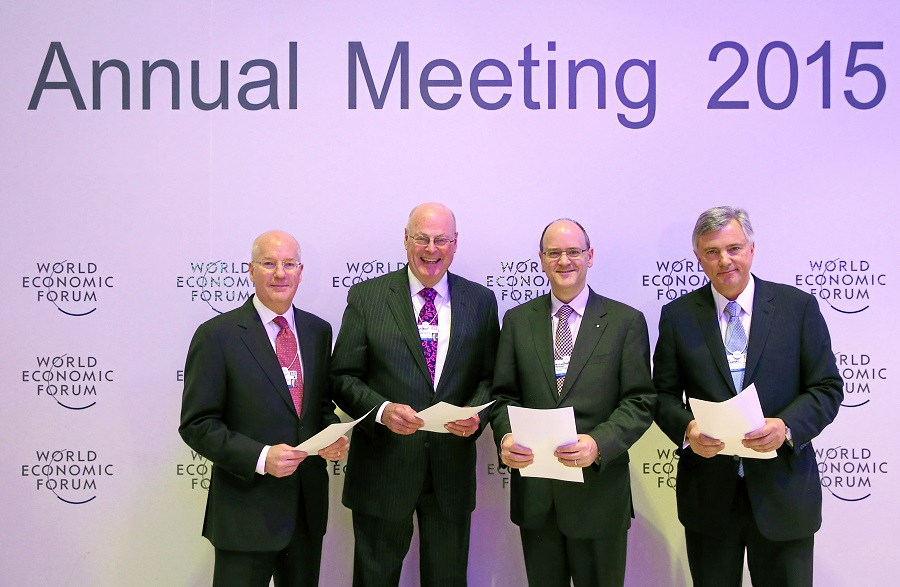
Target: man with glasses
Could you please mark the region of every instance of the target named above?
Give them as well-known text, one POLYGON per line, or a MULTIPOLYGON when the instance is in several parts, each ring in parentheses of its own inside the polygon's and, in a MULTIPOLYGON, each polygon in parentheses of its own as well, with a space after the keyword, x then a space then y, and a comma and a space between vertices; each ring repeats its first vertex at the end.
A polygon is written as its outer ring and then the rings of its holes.
POLYGON ((710 283, 662 307, 658 340, 654 355, 654 383, 659 394, 656 421, 661 430, 678 446, 679 459, 676 490, 679 519, 685 528, 687 556, 695 587, 736 587, 742 584, 745 553, 753 585, 804 587, 813 585, 813 538, 821 523, 822 496, 815 453, 811 441, 835 418, 843 397, 843 386, 831 346, 828 329, 814 297, 795 288, 758 279, 750 271, 755 252, 754 233, 746 210, 720 206, 701 213, 691 235, 694 252, 710 283), (720 454, 725 443, 704 434, 693 417, 689 398, 721 403, 735 396, 754 383, 766 423, 743 437, 743 446, 755 452, 777 452, 775 458, 753 459, 720 454))
POLYGON ((324 459, 339 460, 347 453, 348 439, 344 437, 313 455, 292 448, 338 420, 329 397, 329 374, 332 333, 329 323, 291 305, 302 276, 299 245, 293 237, 279 230, 261 234, 252 245, 249 275, 256 292, 243 306, 205 322, 198 328, 190 344, 185 369, 180 435, 189 446, 213 463, 203 530, 215 549, 213 586, 266 587, 274 575, 275 586, 318 585, 322 543, 326 528, 328 504, 328 477, 324 459))
POLYGON ((444 204, 425 203, 412 210, 403 236, 408 262, 407 268, 352 286, 333 354, 332 374, 336 404, 354 419, 372 411, 354 430, 343 493, 343 504, 352 510, 355 542, 353 581, 354 586, 398 586, 403 560, 410 546, 414 512, 418 520, 421 586, 466 586, 470 520, 475 504, 476 440, 486 423, 478 415, 445 425, 446 433, 423 431, 418 412, 441 401, 458 406, 477 406, 488 402, 499 328, 496 298, 489 289, 448 272, 456 251, 458 237, 454 215, 444 204))
POLYGON ((511 520, 519 526, 529 586, 539 587, 588 586, 624 585, 627 535, 633 513, 630 485, 628 448, 641 437, 652 421, 656 399, 650 377, 648 330, 641 312, 593 292, 585 283, 595 255, 586 232, 578 222, 564 218, 548 224, 540 238, 539 255, 552 292, 508 311, 504 318, 495 367, 491 424, 502 463, 511 468, 511 520), (577 442, 559 447, 553 455, 565 466, 582 469, 584 483, 521 476, 519 471, 535 462, 531 449, 518 444, 512 434, 508 413, 509 405, 537 409, 574 408, 577 442))

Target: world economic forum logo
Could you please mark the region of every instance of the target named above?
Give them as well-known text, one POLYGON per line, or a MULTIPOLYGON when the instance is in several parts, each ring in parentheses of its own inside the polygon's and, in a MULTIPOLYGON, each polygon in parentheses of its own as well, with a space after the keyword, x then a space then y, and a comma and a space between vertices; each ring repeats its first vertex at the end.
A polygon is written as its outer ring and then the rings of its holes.
POLYGON ((837 499, 847 502, 856 502, 868 499, 878 487, 879 483, 888 472, 888 463, 875 455, 869 447, 852 447, 838 446, 815 450, 817 459, 821 486, 837 499))
POLYGON ((63 314, 75 317, 87 316, 97 310, 99 301, 106 291, 114 287, 113 276, 102 274, 96 262, 62 260, 64 261, 36 261, 36 273, 23 277, 22 285, 24 289, 33 291, 38 302, 52 304, 63 314))
POLYGON ((71 410, 83 410, 95 406, 100 393, 114 381, 114 371, 105 365, 95 356, 72 355, 63 354, 58 356, 36 356, 34 365, 22 371, 22 382, 33 388, 37 397, 52 399, 58 406, 71 410))
POLYGON ((803 289, 823 301, 832 309, 843 314, 858 314, 869 309, 875 293, 887 285, 887 275, 879 271, 867 260, 849 260, 839 258, 831 260, 809 260, 809 272, 795 275, 795 286, 803 289))
POLYGON ((866 353, 848 353, 837 351, 834 356, 843 381, 844 397, 841 407, 852 408, 865 406, 875 397, 887 387, 888 374, 883 362, 873 359, 873 355, 866 353))
POLYGON ((215 260, 217 261, 191 261, 188 274, 176 276, 176 287, 189 293, 189 298, 192 303, 198 303, 207 305, 214 311, 219 314, 236 307, 248 299, 252 292, 252 284, 249 278, 249 262, 215 260))
POLYGON ((352 261, 346 261, 343 268, 331 278, 333 288, 348 289, 358 283, 371 279, 405 268, 407 264, 406 261, 389 261, 375 259, 363 261, 356 260, 352 261))
POLYGON ((110 462, 104 462, 95 450, 67 449, 40 449, 35 451, 35 460, 21 466, 21 476, 34 482, 35 491, 52 494, 59 500, 70 505, 83 505, 96 499, 105 480, 114 475, 113 466, 110 462))
POLYGON ((651 291, 655 299, 664 303, 669 302, 696 289, 708 283, 708 279, 699 263, 696 259, 681 258, 683 259, 667 259, 657 260, 655 270, 643 275, 641 279, 641 287, 651 291))
POLYGON ((495 293, 501 307, 509 307, 530 301, 550 292, 550 281, 542 269, 539 261, 534 259, 525 259, 523 260, 500 260, 497 264, 498 272, 485 276, 485 285, 495 293))

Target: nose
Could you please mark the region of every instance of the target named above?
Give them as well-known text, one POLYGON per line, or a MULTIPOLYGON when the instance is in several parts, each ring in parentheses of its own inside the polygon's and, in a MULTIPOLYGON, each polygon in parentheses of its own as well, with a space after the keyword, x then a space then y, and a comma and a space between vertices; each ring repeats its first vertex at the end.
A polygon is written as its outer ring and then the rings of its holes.
POLYGON ((560 256, 557 264, 559 265, 566 266, 571 265, 571 261, 568 256, 565 252, 562 252, 560 256))
POLYGON ((274 272, 275 277, 280 278, 284 277, 286 274, 283 264, 283 263, 278 262, 280 263, 276 263, 275 274, 274 272))

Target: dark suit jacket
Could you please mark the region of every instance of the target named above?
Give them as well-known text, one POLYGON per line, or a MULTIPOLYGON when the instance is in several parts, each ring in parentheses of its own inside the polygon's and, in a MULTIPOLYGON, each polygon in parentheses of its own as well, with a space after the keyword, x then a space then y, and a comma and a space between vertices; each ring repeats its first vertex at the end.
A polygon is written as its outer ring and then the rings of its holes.
POLYGON ((488 288, 448 273, 452 314, 449 346, 438 388, 433 389, 417 330, 406 268, 354 285, 348 292, 348 303, 334 350, 332 369, 335 402, 352 417, 357 419, 371 409, 375 410, 354 429, 343 493, 343 504, 349 508, 371 516, 397 519, 412 515, 430 463, 435 493, 442 512, 449 517, 459 519, 469 515, 475 506, 476 437, 459 437, 452 434, 419 431, 411 435, 397 435, 374 421, 377 409, 385 401, 407 404, 417 411, 441 401, 460 406, 482 404, 488 402, 499 328, 496 298, 488 288))
POLYGON ((202 532, 216 548, 244 551, 275 551, 284 548, 292 536, 301 499, 312 534, 323 535, 326 527, 328 502, 328 478, 324 459, 315 455, 308 456, 293 475, 283 478, 256 474, 255 469, 262 447, 284 443, 295 446, 338 420, 328 396, 328 373, 330 365, 331 328, 328 323, 307 312, 293 308, 303 365, 304 395, 300 419, 297 415, 276 355, 251 299, 240 307, 207 321, 198 328, 190 344, 186 362, 180 433, 186 444, 214 463, 202 532))
MULTIPOLYGON (((744 459, 745 479, 755 520, 764 537, 773 540, 787 540, 811 536, 821 525, 821 491, 815 455, 811 442, 835 417, 843 396, 842 381, 835 363, 828 330, 814 297, 793 287, 756 279, 744 387, 755 382, 764 416, 781 418, 792 431, 793 449, 786 442, 772 460, 744 459)), ((659 338, 654 355, 654 383, 659 394, 656 423, 672 441, 681 447, 692 414, 681 395, 719 403, 737 394, 728 367, 710 284, 663 306, 660 319, 659 338)), ((707 459, 680 448, 676 491, 679 517, 685 528, 712 535, 722 532, 730 510, 738 476, 738 461, 733 457, 720 455, 707 459)))
POLYGON ((599 447, 600 463, 584 469, 584 484, 523 476, 513 469, 511 481, 511 520, 523 528, 544 526, 552 507, 561 533, 572 538, 599 538, 621 534, 630 526, 632 514, 628 448, 639 439, 652 422, 656 397, 650 379, 648 330, 645 319, 639 311, 591 291, 576 341, 562 392, 558 395, 554 371, 550 296, 546 295, 512 309, 505 314, 498 350, 494 382, 491 424, 498 448, 504 435, 511 432, 507 406, 548 409, 573 406, 577 432, 590 435, 599 447))

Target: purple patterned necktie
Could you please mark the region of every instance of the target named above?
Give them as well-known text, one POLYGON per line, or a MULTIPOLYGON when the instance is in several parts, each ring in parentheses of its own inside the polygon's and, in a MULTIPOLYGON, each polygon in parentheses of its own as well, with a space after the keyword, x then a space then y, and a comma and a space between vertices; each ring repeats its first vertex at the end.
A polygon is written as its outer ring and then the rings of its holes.
POLYGON ((295 386, 289 388, 290 393, 298 416, 301 412, 303 393, 303 383, 298 353, 297 342, 285 318, 281 316, 278 316, 272 321, 281 328, 276 337, 276 354, 280 364, 283 368, 296 371, 297 375, 295 386))
MULTIPOLYGON (((438 317, 436 308, 434 302, 437 292, 432 288, 424 288, 419 292, 426 301, 419 314, 418 325, 429 324, 433 326, 438 326, 438 317)), ((436 333, 429 338, 420 336, 422 347, 431 378, 434 384, 438 341, 436 333)))

